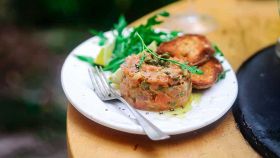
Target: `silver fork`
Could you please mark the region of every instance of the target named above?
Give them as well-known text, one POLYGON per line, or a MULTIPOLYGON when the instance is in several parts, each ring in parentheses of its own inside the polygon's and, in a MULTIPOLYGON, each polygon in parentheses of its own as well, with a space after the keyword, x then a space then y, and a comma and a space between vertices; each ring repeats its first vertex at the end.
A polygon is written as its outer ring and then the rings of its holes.
POLYGON ((170 138, 170 136, 163 132, 148 120, 137 111, 123 98, 121 96, 116 90, 114 90, 112 86, 108 83, 106 78, 101 68, 101 67, 94 66, 93 68, 89 68, 89 73, 93 86, 95 92, 99 98, 103 101, 107 101, 116 99, 119 100, 127 106, 127 107, 135 117, 137 122, 139 123, 149 138, 153 140, 161 140, 170 138))

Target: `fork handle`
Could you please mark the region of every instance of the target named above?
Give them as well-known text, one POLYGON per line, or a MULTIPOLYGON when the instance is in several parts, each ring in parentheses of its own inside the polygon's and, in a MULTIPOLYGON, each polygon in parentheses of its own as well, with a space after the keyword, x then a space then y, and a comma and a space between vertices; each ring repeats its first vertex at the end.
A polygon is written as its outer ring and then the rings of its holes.
POLYGON ((163 132, 157 127, 148 120, 143 116, 134 108, 123 98, 121 97, 117 98, 126 105, 131 112, 135 117, 137 121, 141 126, 149 138, 153 140, 161 140, 170 138, 170 136, 163 132))

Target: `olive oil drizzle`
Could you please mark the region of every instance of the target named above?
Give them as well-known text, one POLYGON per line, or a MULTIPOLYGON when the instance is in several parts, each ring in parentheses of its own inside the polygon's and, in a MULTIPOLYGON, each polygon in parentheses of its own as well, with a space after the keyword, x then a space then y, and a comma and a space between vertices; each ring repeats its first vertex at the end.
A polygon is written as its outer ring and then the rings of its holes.
POLYGON ((167 110, 169 111, 164 111, 160 112, 160 114, 164 114, 165 115, 175 117, 173 116, 180 118, 184 118, 187 112, 188 112, 192 109, 192 105, 197 104, 199 103, 201 99, 202 93, 191 93, 191 94, 187 102, 181 107, 173 109, 167 110))

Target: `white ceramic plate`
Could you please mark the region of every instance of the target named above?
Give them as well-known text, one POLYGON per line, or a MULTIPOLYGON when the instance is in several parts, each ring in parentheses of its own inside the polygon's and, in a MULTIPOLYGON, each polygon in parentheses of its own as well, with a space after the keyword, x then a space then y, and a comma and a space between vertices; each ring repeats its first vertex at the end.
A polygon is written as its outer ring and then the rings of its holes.
MULTIPOLYGON (((127 109, 119 102, 109 103, 105 103, 100 100, 93 91, 88 71, 89 64, 83 62, 77 59, 74 55, 85 55, 95 57, 100 49, 97 38, 93 37, 82 43, 71 52, 65 61, 62 69, 61 76, 62 86, 67 97, 74 107, 87 118, 107 127, 125 132, 137 134, 145 134, 142 128, 136 122, 127 109)), ((230 70, 226 75, 225 79, 220 81, 209 89, 202 91, 202 96, 197 102, 193 102, 189 111, 183 115, 161 114, 157 112, 148 112, 139 110, 143 115, 163 131, 171 135, 189 132, 206 126, 214 122, 223 116, 230 108, 233 104, 237 96, 238 88, 236 77, 234 72, 228 62, 224 59, 220 58, 223 62, 223 66, 225 70, 230 70)), ((111 33, 107 33, 106 35, 112 42, 113 38, 111 33)))

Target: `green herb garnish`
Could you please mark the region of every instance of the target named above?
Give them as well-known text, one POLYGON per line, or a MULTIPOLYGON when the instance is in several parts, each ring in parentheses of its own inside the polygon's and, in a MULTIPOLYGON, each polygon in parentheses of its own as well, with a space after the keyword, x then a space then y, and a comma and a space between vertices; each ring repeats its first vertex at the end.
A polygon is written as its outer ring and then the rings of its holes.
POLYGON ((213 47, 215 51, 214 55, 224 56, 223 52, 222 52, 216 44, 212 44, 212 48, 213 47))
POLYGON ((86 62, 94 66, 95 65, 96 65, 94 62, 94 58, 86 56, 79 55, 75 55, 76 57, 82 61, 86 62))
POLYGON ((231 70, 228 70, 230 69, 226 70, 222 72, 218 75, 218 78, 216 82, 220 82, 218 81, 225 79, 226 75, 227 72, 231 70))
POLYGON ((176 105, 176 102, 168 102, 169 105, 174 106, 176 105))
POLYGON ((185 92, 180 92, 179 95, 181 97, 185 96, 185 92))
POLYGON ((202 72, 201 70, 196 67, 198 66, 190 66, 186 64, 181 63, 175 60, 164 58, 160 57, 159 55, 148 48, 143 39, 139 34, 140 33, 136 33, 136 34, 139 38, 141 41, 144 51, 146 51, 156 58, 160 60, 167 61, 174 64, 179 65, 183 70, 187 70, 192 73, 195 74, 199 74, 199 75, 203 74, 203 70, 202 72))
MULTIPOLYGON (((132 28, 129 34, 128 35, 124 35, 124 30, 126 22, 123 21, 125 21, 124 17, 120 18, 118 23, 116 26, 124 26, 122 27, 118 27, 118 29, 115 27, 116 31, 117 29, 116 40, 116 44, 115 48, 113 52, 113 56, 112 60, 107 65, 111 65, 120 60, 132 54, 136 54, 140 52, 142 52, 143 48, 139 39, 136 35, 136 33, 140 34, 143 38, 145 43, 149 45, 151 43, 154 41, 159 45, 160 43, 171 40, 178 36, 179 32, 175 31, 168 33, 160 31, 154 31, 153 26, 161 24, 164 21, 160 21, 156 19, 160 16, 163 17, 168 17, 169 13, 164 11, 160 13, 153 16, 147 20, 146 24, 143 24, 136 27, 132 28)), ((114 69, 118 69, 119 67, 122 63, 118 64, 120 65, 116 65, 116 68, 112 69, 108 69, 108 67, 106 70, 114 71, 114 69)), ((142 58, 141 63, 143 63, 144 58, 145 60, 145 54, 142 58)), ((105 68, 107 67, 106 65, 105 68)))
POLYGON ((105 44, 107 41, 108 40, 107 37, 105 37, 104 33, 99 31, 93 30, 95 29, 90 29, 89 31, 92 35, 100 37, 99 38, 99 46, 101 46, 105 45, 105 44))
MULTIPOLYGON (((120 16, 120 17, 117 23, 113 25, 115 40, 115 46, 113 50, 112 57, 106 66, 105 65, 103 70, 115 72, 125 60, 124 60, 127 56, 141 52, 143 48, 139 38, 136 34, 137 33, 142 37, 144 42, 148 45, 155 41, 157 45, 161 44, 163 42, 169 41, 177 37, 180 32, 176 31, 166 32, 160 31, 153 29, 154 26, 162 23, 164 21, 158 19, 158 17, 168 17, 170 13, 163 11, 149 18, 146 23, 126 30, 127 24, 124 16, 120 16)), ((98 36, 100 40, 99 45, 103 45, 107 42, 107 38, 104 35, 104 33, 94 30, 90 30, 91 33, 98 36)), ((145 61, 145 55, 141 56, 141 61, 145 61)))
POLYGON ((141 81, 140 87, 145 90, 149 90, 150 86, 150 84, 144 81, 142 83, 141 81))
POLYGON ((146 57, 146 55, 144 51, 143 53, 138 64, 137 63, 137 68, 140 68, 142 65, 146 57))
POLYGON ((157 90, 162 91, 164 90, 164 87, 160 85, 159 85, 157 89, 157 90))
POLYGON ((143 52, 141 57, 139 62, 136 66, 138 67, 136 68, 140 68, 142 65, 146 57, 146 55, 144 51, 143 53, 144 49, 145 49, 144 45, 142 45, 142 52, 143 52))

